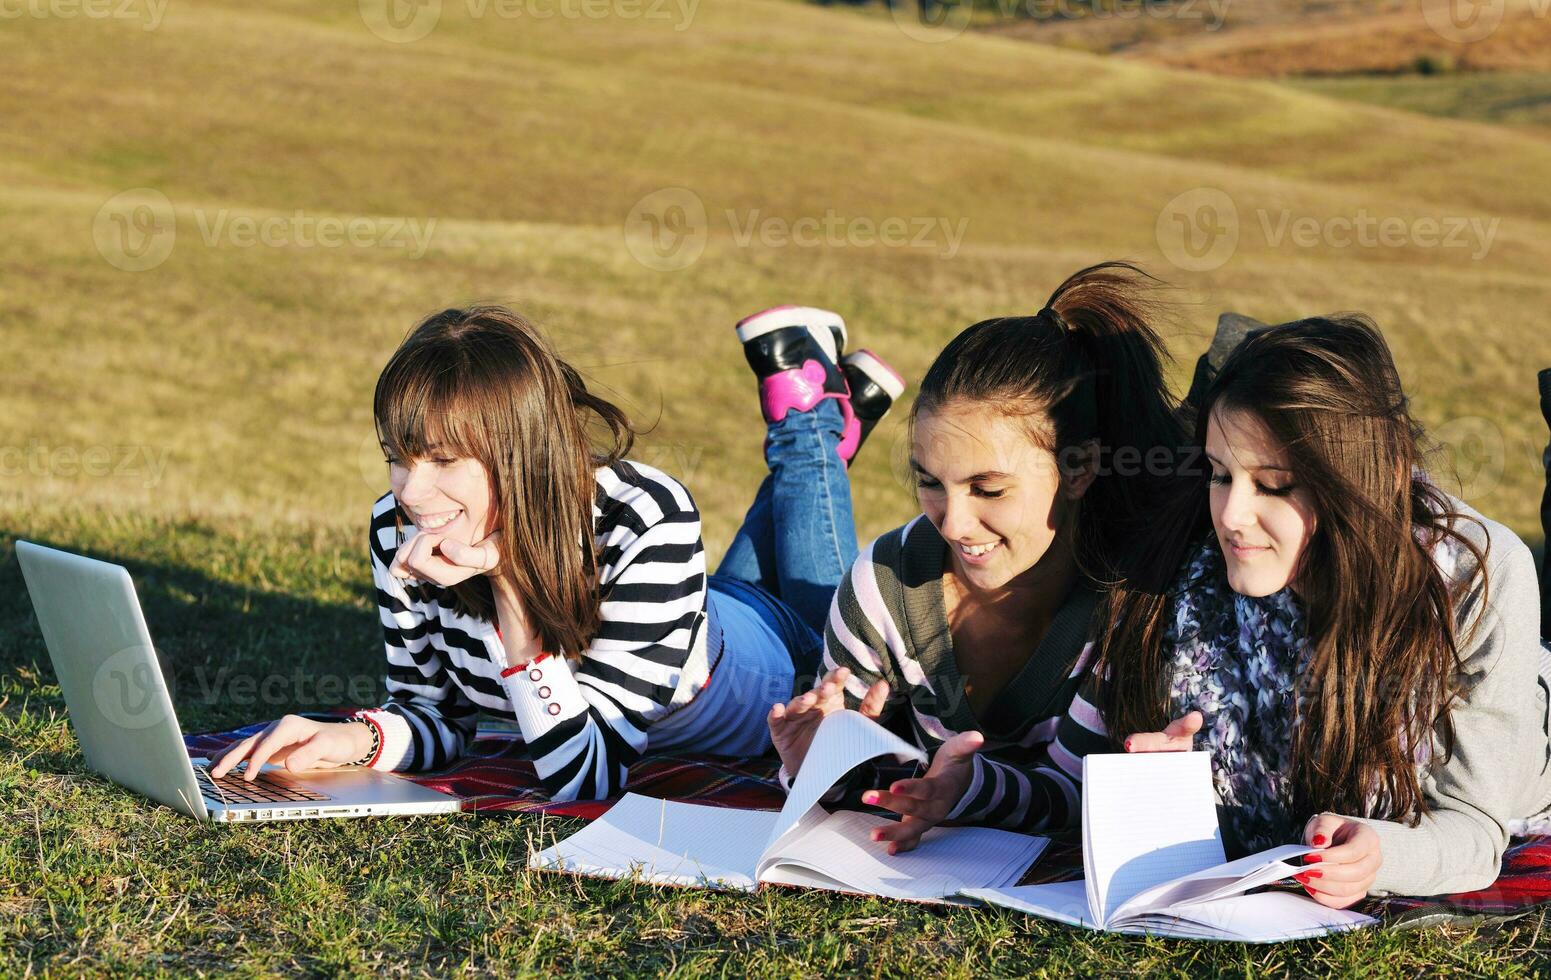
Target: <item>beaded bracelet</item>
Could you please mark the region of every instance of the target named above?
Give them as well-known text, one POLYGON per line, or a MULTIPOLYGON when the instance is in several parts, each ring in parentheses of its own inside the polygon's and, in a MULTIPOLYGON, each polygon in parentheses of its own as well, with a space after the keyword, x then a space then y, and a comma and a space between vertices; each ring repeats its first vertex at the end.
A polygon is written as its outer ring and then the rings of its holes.
POLYGON ((356 760, 351 764, 359 766, 369 764, 374 760, 381 748, 381 734, 379 726, 368 719, 363 717, 358 717, 350 720, 360 721, 368 725, 372 735, 372 743, 370 749, 362 758, 356 760))

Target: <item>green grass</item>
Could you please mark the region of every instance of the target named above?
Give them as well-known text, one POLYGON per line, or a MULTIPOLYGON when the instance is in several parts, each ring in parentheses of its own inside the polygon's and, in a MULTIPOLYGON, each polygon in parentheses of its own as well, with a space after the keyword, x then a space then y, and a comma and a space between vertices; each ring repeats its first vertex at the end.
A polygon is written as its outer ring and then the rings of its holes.
POLYGON ((1530 72, 1470 73, 1451 74, 1288 79, 1285 83, 1310 92, 1432 115, 1505 125, 1532 127, 1551 132, 1551 74, 1530 72))
MULTIPOLYGON (((89 776, 69 729, 7 542, 21 536, 122 561, 133 571, 191 731, 337 703, 381 672, 363 549, 367 511, 386 479, 365 444, 374 376, 405 330, 423 313, 467 300, 507 301, 545 326, 568 356, 651 426, 637 455, 681 476, 702 506, 712 560, 723 550, 763 473, 757 405, 729 325, 745 312, 789 300, 843 310, 858 345, 876 348, 914 379, 953 332, 989 314, 1034 311, 1064 274, 1102 258, 1136 258, 1181 286, 1169 332, 1185 374, 1224 308, 1271 319, 1362 308, 1384 325, 1422 417, 1444 437, 1471 502, 1535 539, 1544 428, 1534 405, 1533 370, 1551 363, 1551 280, 1551 150, 1541 138, 1260 84, 1185 74, 970 33, 941 45, 911 42, 885 17, 758 0, 705 3, 684 30, 655 21, 473 19, 454 1, 424 41, 388 45, 365 30, 355 4, 210 0, 169 7, 157 31, 112 21, 21 17, 1 31, 0 330, 8 368, 0 400, 0 886, 0 973, 67 972, 601 972, 970 974, 1295 971, 1404 976, 1450 968, 1510 975, 1543 966, 1537 917, 1503 928, 1363 935, 1265 950, 1087 937, 1013 916, 784 892, 745 899, 526 875, 529 842, 572 825, 526 819, 427 819, 213 830, 152 807, 89 776), (1364 210, 1383 217, 1500 219, 1487 259, 1429 247, 1295 247, 1263 240, 1258 212, 1329 220, 1364 210), (961 249, 740 242, 735 228, 753 217, 824 218, 965 221, 961 249), (216 220, 283 218, 395 217, 435 225, 427 250, 202 239, 216 220), (1240 246, 1222 267, 1199 273, 1171 266, 1154 232, 1165 203, 1200 186, 1229 193, 1243 218, 1240 246), (656 271, 631 257, 622 229, 637 200, 669 186, 690 188, 710 216, 704 256, 683 271, 656 271), (122 272, 93 246, 93 221, 110 197, 147 186, 171 200, 177 239, 170 257, 150 271, 122 272), (238 696, 240 679, 273 681, 274 697, 238 696), (287 678, 340 677, 332 696, 287 678)), ((860 533, 874 536, 913 514, 898 416, 883 424, 852 473, 860 533)))
MULTIPOLYGON (((64 710, 14 562, 0 568, 0 628, 8 638, 0 700, 0 879, 0 975, 38 971, 145 974, 202 972, 368 974, 684 972, 689 975, 981 975, 1338 973, 1396 977, 1449 969, 1514 977, 1548 967, 1539 915, 1478 930, 1454 927, 1399 933, 1373 932, 1265 948, 1090 936, 1002 911, 944 911, 908 904, 778 889, 750 898, 529 873, 526 854, 579 827, 577 821, 504 816, 348 821, 221 828, 198 824, 108 785, 89 773, 64 722, 64 710)), ((375 681, 379 660, 369 589, 354 536, 294 534, 258 538, 240 524, 130 520, 92 524, 52 522, 28 529, 28 536, 127 564, 135 576, 150 624, 176 684, 181 722, 189 729, 246 721, 255 708, 231 703, 209 679, 222 669, 258 680, 291 672, 375 681)), ((314 698, 283 707, 325 708, 340 700, 314 698)), ((17 529, 4 527, 0 542, 8 548, 17 529)))

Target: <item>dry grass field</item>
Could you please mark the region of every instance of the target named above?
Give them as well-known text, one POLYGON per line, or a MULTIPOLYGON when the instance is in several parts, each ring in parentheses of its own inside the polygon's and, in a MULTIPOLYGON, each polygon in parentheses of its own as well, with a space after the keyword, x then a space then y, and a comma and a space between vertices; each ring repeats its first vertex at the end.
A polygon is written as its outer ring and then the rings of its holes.
MULTIPOLYGON (((1539 134, 1376 107, 1288 87, 1058 49, 980 32, 920 41, 883 14, 771 0, 604 1, 592 6, 445 0, 434 25, 370 16, 374 3, 220 0, 165 6, 131 0, 99 18, 55 1, 0 26, 0 335, 8 361, 0 396, 0 811, 0 972, 543 972, 980 973, 1330 970, 1376 976, 1447 968, 1513 974, 1536 962, 1538 926, 1364 937, 1266 951, 1088 938, 1012 917, 800 895, 745 900, 533 877, 520 871, 530 839, 557 828, 528 820, 247 828, 216 836, 86 776, 8 544, 26 537, 127 562, 143 587, 149 623, 177 675, 185 727, 225 724, 327 702, 236 704, 192 683, 198 670, 224 665, 254 673, 294 666, 374 677, 380 657, 362 545, 369 505, 387 481, 369 429, 372 382, 398 339, 424 313, 474 300, 507 302, 542 324, 569 358, 649 427, 637 456, 678 474, 698 498, 714 560, 762 476, 758 407, 730 325, 746 312, 789 300, 842 310, 856 338, 917 378, 956 330, 987 315, 1034 311, 1065 274, 1102 258, 1133 258, 1176 285, 1169 333, 1183 380, 1223 309, 1270 319, 1363 309, 1385 327, 1419 411, 1441 441, 1437 472, 1476 505, 1538 543, 1539 455, 1547 437, 1535 404, 1534 370, 1550 365, 1551 145, 1539 134)), ((912 515, 898 417, 876 434, 853 471, 858 524, 869 537, 912 515)))

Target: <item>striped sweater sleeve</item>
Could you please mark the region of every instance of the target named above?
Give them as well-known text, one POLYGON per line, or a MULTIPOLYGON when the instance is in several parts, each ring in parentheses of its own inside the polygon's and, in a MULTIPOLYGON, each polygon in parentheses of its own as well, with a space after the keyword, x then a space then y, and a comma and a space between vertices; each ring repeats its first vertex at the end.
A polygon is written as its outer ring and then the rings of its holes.
POLYGON ((556 801, 616 796, 625 785, 628 767, 645 753, 649 726, 669 712, 681 675, 696 654, 703 660, 706 579, 700 515, 687 491, 670 477, 643 465, 621 462, 597 472, 604 498, 599 525, 600 629, 576 664, 552 656, 528 669, 509 673, 503 680, 541 782, 556 801))
POLYGON ((874 550, 879 543, 875 541, 866 547, 843 576, 832 602, 824 633, 823 666, 826 673, 845 667, 851 672, 843 691, 847 708, 856 710, 869 689, 879 680, 887 681, 890 689, 879 722, 886 724, 898 714, 903 698, 910 694, 908 686, 901 683, 899 665, 890 660, 888 638, 897 637, 898 629, 879 597, 872 565, 874 550))
MULTIPOLYGON (((929 749, 955 735, 931 710, 948 692, 934 692, 905 629, 904 590, 896 570, 914 523, 876 540, 865 549, 840 583, 826 626, 824 656, 826 671, 844 666, 852 672, 845 689, 847 707, 856 709, 868 688, 879 679, 888 681, 891 693, 880 721, 896 731, 915 729, 916 741, 929 749)), ((1078 821, 1082 755, 1107 749, 1107 734, 1094 704, 1097 700, 1088 668, 1093 649, 1091 643, 1084 648, 1067 679, 1075 695, 1063 714, 1047 722, 1052 735, 1030 764, 1012 763, 988 749, 976 755, 971 784, 950 814, 951 820, 1029 832, 1068 826, 1078 821)))
POLYGON ((963 823, 974 823, 1025 832, 1042 832, 1078 825, 1081 816, 1080 799, 1083 756, 1109 750, 1108 732, 1096 707, 1097 691, 1093 673, 1088 669, 1094 646, 1087 644, 1072 675, 1083 679, 1066 712, 1061 716, 1054 739, 1043 747, 1032 766, 1017 765, 982 752, 974 757, 971 783, 947 819, 963 823))
POLYGON ((390 699, 380 708, 359 713, 358 717, 377 728, 381 749, 368 764, 380 770, 422 770, 443 768, 462 755, 477 726, 477 708, 469 702, 451 676, 442 653, 432 641, 422 614, 417 612, 407 590, 424 586, 409 586, 387 572, 396 548, 388 546, 395 530, 394 515, 396 503, 390 493, 374 509, 368 550, 388 663, 385 685, 390 699))

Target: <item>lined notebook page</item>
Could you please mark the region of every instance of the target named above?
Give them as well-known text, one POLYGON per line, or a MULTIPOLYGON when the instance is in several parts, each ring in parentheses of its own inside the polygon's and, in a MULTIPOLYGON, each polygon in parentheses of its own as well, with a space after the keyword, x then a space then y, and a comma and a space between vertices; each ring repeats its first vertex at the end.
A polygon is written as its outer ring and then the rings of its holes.
POLYGON ((1217 815, 1208 754, 1203 752, 1099 754, 1084 757, 1083 808, 1086 870, 1094 917, 1107 926, 1114 911, 1129 898, 1160 883, 1223 863, 1225 859, 1217 815))
POLYGON ((766 850, 791 829, 844 775, 857 766, 881 756, 892 756, 901 761, 915 760, 922 763, 927 758, 922 751, 858 712, 846 710, 830 714, 821 722, 774 827, 765 843, 766 850))
POLYGON ((916 849, 890 856, 884 843, 870 841, 870 833, 875 827, 892 825, 893 821, 880 816, 842 810, 811 826, 805 820, 803 832, 784 842, 761 862, 761 875, 768 880, 778 877, 783 866, 798 866, 814 870, 853 890, 900 898, 935 899, 948 897, 968 888, 992 888, 1017 881, 1048 844, 1048 839, 988 828, 959 827, 929 829, 916 849))
POLYGON ((1238 897, 1227 901, 1186 907, 1177 913, 1178 927, 1183 933, 1192 923, 1207 931, 1207 937, 1252 942, 1275 942, 1312 937, 1376 924, 1377 920, 1357 912, 1327 908, 1301 895, 1280 891, 1270 891, 1238 897))
POLYGON ((776 813, 703 806, 628 794, 602 816, 574 835, 529 859, 531 867, 625 878, 638 870, 643 880, 673 884, 722 883, 732 887, 753 889, 760 848, 776 817, 776 813))

